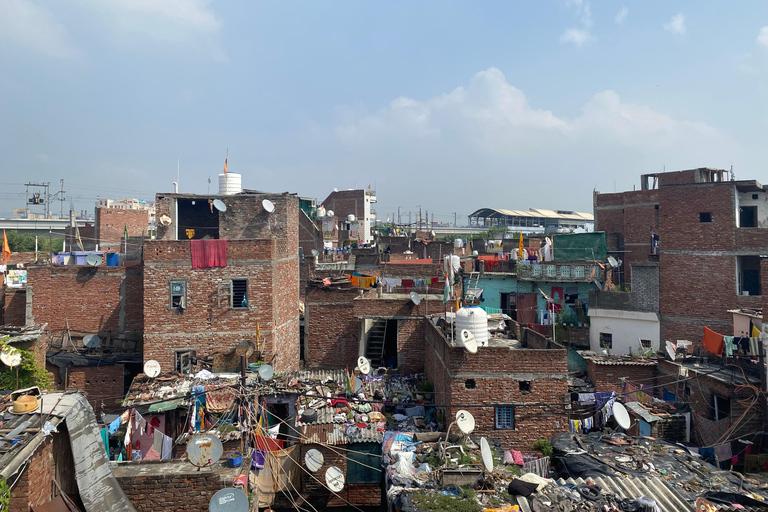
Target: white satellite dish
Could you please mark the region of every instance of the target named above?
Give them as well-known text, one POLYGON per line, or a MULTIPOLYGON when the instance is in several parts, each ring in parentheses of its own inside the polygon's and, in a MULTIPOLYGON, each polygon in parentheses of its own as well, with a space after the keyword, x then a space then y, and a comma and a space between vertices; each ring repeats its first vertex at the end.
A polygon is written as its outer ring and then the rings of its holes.
POLYGON ((83 337, 83 345, 87 348, 95 348, 99 346, 101 341, 97 335, 90 334, 92 335, 87 335, 83 337))
POLYGON ((421 297, 420 296, 417 292, 413 291, 409 293, 411 300, 413 304, 418 306, 419 305, 421 301, 421 297))
POLYGON ((262 200, 262 205, 264 209, 267 213, 271 213, 275 211, 275 206, 273 202, 267 199, 262 200))
POLYGON ((305 464, 310 471, 314 473, 318 471, 322 466, 324 462, 324 458, 322 452, 316 449, 311 449, 305 453, 305 464))
POLYGON ((349 222, 353 222, 357 219, 356 218, 354 214, 349 214, 347 218, 347 219, 349 222))
POLYGON ((316 249, 312 249, 311 252, 312 256, 317 256, 319 255, 319 251, 316 249))
POLYGON ((167 215, 162 215, 159 220, 162 225, 167 227, 168 226, 172 223, 172 219, 167 215))
POLYGON ((362 356, 360 356, 357 362, 358 368, 362 374, 367 375, 369 374, 371 370, 371 366, 370 362, 366 357, 362 356))
POLYGON ((486 470, 489 474, 493 472, 494 466, 493 459, 490 447, 485 437, 482 437, 480 443, 482 460, 486 470))
POLYGON ((619 265, 618 261, 612 256, 608 255, 610 256, 607 256, 607 260, 610 266, 614 268, 617 268, 619 265))
POLYGON ((326 483, 331 491, 336 493, 340 492, 343 488, 345 482, 345 478, 343 472, 339 468, 335 466, 331 466, 326 470, 325 477, 326 483))
POLYGON ((666 348, 666 352, 669 357, 673 362, 676 358, 676 351, 671 342, 666 340, 665 344, 666 348))
POLYGON ((86 263, 91 266, 98 266, 102 264, 103 262, 103 258, 99 255, 94 253, 90 253, 86 258, 86 263))
POLYGON ((154 378, 160 375, 161 369, 159 362, 155 360, 148 360, 144 365, 144 374, 151 378, 154 378))
POLYGON ((460 333, 460 337, 464 347, 467 352, 472 353, 477 353, 477 342, 475 337, 473 333, 466 329, 462 329, 460 333))
POLYGON ((209 512, 248 512, 250 506, 247 495, 241 490, 236 488, 224 488, 215 493, 209 503, 209 512))
POLYGON ((13 347, 8 347, 4 350, 0 351, 0 361, 7 366, 12 368, 21 364, 22 360, 22 353, 17 349, 13 347))
POLYGON ((622 403, 616 402, 613 406, 612 410, 616 420, 618 426, 625 430, 629 429, 631 423, 629 414, 626 408, 622 403))
POLYGON ((456 424, 461 431, 465 434, 469 434, 474 430, 475 426, 475 420, 473 416, 469 411, 463 410, 459 410, 456 414, 456 424))
POLYGON ((266 364, 259 366, 257 372, 261 379, 267 381, 272 379, 274 375, 274 369, 271 365, 266 364))
POLYGON ((213 200, 213 205, 217 210, 221 212, 226 212, 227 208, 226 204, 222 201, 218 199, 214 199, 216 200, 213 200))
POLYGON ((330 218, 334 217, 334 213, 333 210, 328 210, 326 213, 326 217, 329 218, 330 218))

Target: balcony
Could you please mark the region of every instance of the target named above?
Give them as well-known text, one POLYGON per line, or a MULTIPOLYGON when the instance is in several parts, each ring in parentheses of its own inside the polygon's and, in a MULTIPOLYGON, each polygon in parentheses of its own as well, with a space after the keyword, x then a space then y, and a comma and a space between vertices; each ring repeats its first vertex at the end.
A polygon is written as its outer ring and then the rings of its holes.
POLYGON ((589 282, 593 280, 603 281, 604 272, 601 267, 592 263, 561 263, 549 262, 540 264, 518 264, 516 268, 517 275, 519 280, 530 281, 582 282, 589 282))

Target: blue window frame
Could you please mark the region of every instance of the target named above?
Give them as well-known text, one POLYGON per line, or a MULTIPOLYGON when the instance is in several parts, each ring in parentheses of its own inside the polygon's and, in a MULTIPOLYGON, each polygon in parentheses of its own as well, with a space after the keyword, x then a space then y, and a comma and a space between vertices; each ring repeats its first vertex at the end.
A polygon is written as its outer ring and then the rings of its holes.
POLYGON ((500 405, 495 407, 496 429, 514 429, 514 406, 508 405, 500 405))

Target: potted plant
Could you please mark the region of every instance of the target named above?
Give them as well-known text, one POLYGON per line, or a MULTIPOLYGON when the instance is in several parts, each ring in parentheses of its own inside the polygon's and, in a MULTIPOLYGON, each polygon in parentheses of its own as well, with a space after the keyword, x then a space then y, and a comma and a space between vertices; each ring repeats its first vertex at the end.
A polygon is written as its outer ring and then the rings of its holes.
POLYGON ((418 382, 416 387, 417 389, 417 400, 423 400, 432 401, 434 394, 434 387, 432 383, 425 379, 418 382), (418 397, 421 396, 421 398, 418 397))

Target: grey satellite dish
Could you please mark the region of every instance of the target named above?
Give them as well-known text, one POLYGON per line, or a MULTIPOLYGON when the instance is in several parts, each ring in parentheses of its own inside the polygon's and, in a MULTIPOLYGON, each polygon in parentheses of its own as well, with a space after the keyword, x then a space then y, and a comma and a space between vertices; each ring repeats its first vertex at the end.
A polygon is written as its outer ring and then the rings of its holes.
POLYGON ((209 512, 248 512, 249 508, 249 503, 247 495, 239 489, 233 488, 224 488, 215 493, 209 503, 209 512))
POLYGON ((218 199, 214 199, 216 200, 213 200, 213 205, 217 210, 221 212, 226 212, 227 208, 226 204, 222 201, 218 199))
POLYGON ((358 393, 363 387, 363 382, 359 377, 355 377, 354 382, 354 393, 358 393))
POLYGON ((371 370, 371 366, 370 362, 366 357, 362 356, 361 355, 358 359, 358 367, 361 373, 365 375, 369 374, 371 370))
POLYGON ((612 410, 616 420, 618 426, 625 430, 629 429, 631 423, 629 414, 625 406, 621 403, 615 402, 612 410))
POLYGON ((419 305, 421 301, 421 297, 420 296, 417 292, 413 291, 409 294, 413 304, 418 306, 419 305))
POLYGON ((143 371, 144 369, 144 374, 151 378, 154 378, 160 375, 161 369, 160 364, 155 360, 149 360, 144 364, 143 371))
POLYGON ((103 263, 103 259, 100 255, 92 253, 90 253, 86 258, 86 263, 91 266, 98 266, 102 264, 103 263))
POLYGON ((619 265, 618 261, 612 256, 608 255, 607 260, 610 266, 614 268, 617 268, 619 265))
POLYGON ((316 249, 312 249, 311 252, 312 256, 317 256, 319 255, 319 251, 316 249))
POLYGON ((322 466, 324 462, 324 458, 322 452, 316 449, 311 449, 306 452, 305 457, 305 464, 310 471, 314 473, 318 471, 322 466))
POLYGON ((494 468, 493 458, 489 444, 484 436, 482 437, 480 443, 482 460, 485 468, 488 473, 492 473, 494 468))
POLYGON ((459 410, 456 414, 456 424, 461 431, 465 434, 469 434, 474 430, 475 426, 475 420, 473 416, 469 411, 463 410, 459 410))
POLYGON ((257 372, 261 379, 267 381, 272 379, 274 375, 274 369, 271 365, 265 364, 258 368, 257 372))
POLYGON ((100 338, 96 335, 90 334, 92 335, 87 335, 83 337, 83 343, 85 347, 90 348, 95 348, 99 346, 101 342, 100 338))
POLYGON ((267 199, 262 200, 262 205, 264 209, 267 213, 271 213, 275 211, 275 206, 273 202, 267 199))
POLYGON ((460 337, 463 345, 465 349, 468 352, 473 354, 477 352, 477 342, 475 337, 473 333, 466 329, 462 329, 460 333, 460 337))
POLYGON ((17 349, 13 347, 8 347, 4 350, 0 351, 0 361, 7 366, 12 368, 20 365, 22 361, 22 353, 17 349))
POLYGON ((197 434, 190 437, 187 444, 187 448, 186 452, 189 459, 192 464, 198 467, 205 467, 218 461, 221 457, 223 453, 223 447, 221 442, 217 436, 197 434))
POLYGON ((669 357, 673 362, 676 358, 676 352, 671 343, 671 342, 667 341, 665 342, 666 348, 666 352, 669 357))
POLYGON ((325 477, 326 483, 331 491, 336 493, 340 492, 343 488, 345 482, 345 478, 343 472, 339 468, 335 466, 331 466, 326 470, 325 477))

